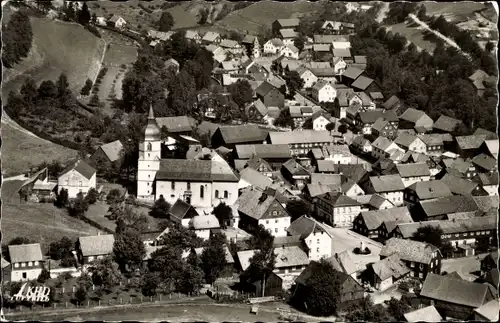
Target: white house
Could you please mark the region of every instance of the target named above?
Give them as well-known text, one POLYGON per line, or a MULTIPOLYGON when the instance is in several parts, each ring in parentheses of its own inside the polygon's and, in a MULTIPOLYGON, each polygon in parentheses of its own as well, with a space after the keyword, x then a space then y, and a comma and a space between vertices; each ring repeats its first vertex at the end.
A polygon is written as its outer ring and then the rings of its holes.
POLYGON ((292 29, 288 28, 286 29, 280 29, 279 32, 282 40, 285 46, 293 45, 294 43, 294 41, 298 34, 292 29))
POLYGON ((264 45, 263 52, 266 54, 277 54, 284 46, 284 44, 282 40, 277 38, 275 38, 268 40, 264 45))
POLYGON ((480 184, 481 187, 487 192, 489 196, 498 196, 499 181, 499 177, 498 172, 491 172, 489 173, 478 173, 472 180, 480 184))
POLYGON ((345 70, 347 66, 347 64, 342 57, 333 57, 332 60, 332 67, 337 75, 342 75, 345 70))
POLYGON ((109 22, 116 28, 120 29, 124 29, 126 25, 126 22, 122 17, 115 14, 109 19, 109 22))
POLYGON ((329 114, 325 112, 320 110, 312 115, 311 117, 313 125, 313 130, 321 131, 322 130, 327 130, 326 127, 327 124, 331 123, 333 119, 329 114))
POLYGON ((405 186, 402 180, 400 175, 386 175, 384 176, 373 176, 369 178, 365 192, 369 194, 378 194, 384 198, 388 200, 396 206, 400 206, 403 205, 403 193, 405 186))
POLYGON ((285 45, 280 51, 280 55, 284 55, 285 57, 297 59, 299 58, 299 50, 292 44, 287 44, 289 45, 285 45))
POLYGON ((314 99, 318 102, 333 102, 336 96, 336 89, 328 82, 324 80, 318 80, 320 81, 316 82, 312 88, 312 95, 314 99))
POLYGON ((43 257, 40 245, 39 243, 32 244, 12 245, 8 246, 11 264, 11 274, 10 281, 27 281, 37 279, 41 273, 43 268, 43 257))
POLYGON ((406 188, 416 182, 430 181, 431 177, 431 173, 427 164, 427 163, 423 162, 423 163, 397 164, 396 167, 401 178, 406 188))
POLYGON ((365 138, 361 135, 359 135, 355 137, 351 144, 354 148, 363 153, 368 153, 372 152, 372 146, 369 140, 365 138))
POLYGON ((198 237, 207 240, 210 238, 210 233, 212 229, 221 228, 218 219, 211 213, 203 213, 193 217, 189 223, 189 228, 193 230, 198 237))
POLYGON ((426 153, 426 144, 418 137, 414 135, 404 132, 406 133, 401 133, 394 141, 395 145, 396 144, 402 148, 406 151, 411 151, 424 154, 426 153))
POLYGON ((377 159, 379 159, 384 157, 388 157, 395 151, 400 151, 404 153, 403 149, 402 149, 397 145, 396 144, 385 137, 379 136, 372 144, 372 156, 377 159))
POLYGON ((329 224, 332 225, 347 227, 351 226, 354 219, 361 211, 361 205, 355 200, 338 192, 330 192, 318 197, 315 204, 315 208, 319 218, 329 224))
POLYGON ((64 187, 68 192, 68 198, 75 198, 77 194, 81 192, 85 195, 91 188, 96 188, 96 170, 82 160, 78 160, 76 163, 72 164, 62 171, 60 176, 58 178, 58 187, 59 193, 64 187))
POLYGON ((312 261, 317 261, 323 258, 327 258, 332 256, 332 249, 333 238, 329 231, 325 228, 323 224, 312 218, 305 215, 294 221, 287 230, 288 234, 292 236, 300 236, 305 242, 309 250, 308 258, 312 261))
POLYGON ((310 69, 309 69, 304 66, 300 66, 296 71, 304 82, 303 87, 305 89, 310 88, 318 81, 318 77, 312 73, 310 69))

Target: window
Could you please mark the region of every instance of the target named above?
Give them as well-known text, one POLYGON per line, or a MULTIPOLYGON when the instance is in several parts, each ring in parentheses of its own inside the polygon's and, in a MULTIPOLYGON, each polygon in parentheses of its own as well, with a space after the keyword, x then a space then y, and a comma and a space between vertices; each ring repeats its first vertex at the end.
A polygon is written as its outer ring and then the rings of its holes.
POLYGON ((148 159, 150 157, 150 153, 148 153, 148 159))
POLYGON ((422 270, 423 270, 423 266, 424 268, 423 264, 419 264, 419 269, 422 270))
POLYGON ((320 239, 317 239, 317 243, 320 243, 320 239))
POLYGON ((79 183, 79 186, 83 186, 83 184, 81 180, 79 183))
POLYGON ((187 182, 187 190, 191 190, 191 183, 189 182, 187 182))
POLYGON ((26 263, 24 262, 22 262, 21 265, 21 267, 26 267, 26 263))
POLYGON ((148 178, 150 178, 150 175, 148 173, 148 178))
POLYGON ((278 211, 277 213, 277 211, 273 211, 272 214, 273 216, 277 216, 278 211))
POLYGON ((36 266, 38 266, 39 262, 37 261, 35 261, 34 264, 36 266))
POLYGON ((148 143, 147 148, 148 151, 151 151, 152 149, 152 144, 150 143, 148 143))
POLYGON ((225 190, 224 193, 224 198, 227 199, 228 197, 228 191, 225 190))
POLYGON ((150 183, 148 181, 147 186, 150 186, 150 183))
POLYGON ((414 262, 410 262, 410 267, 413 268, 414 268, 415 265, 414 262))
POLYGON ((19 263, 15 263, 14 266, 16 268, 20 267, 19 266, 19 263))
POLYGON ((278 223, 278 219, 277 220, 276 218, 275 223, 278 223))
POLYGON ((318 248, 315 250, 318 252, 321 250, 318 248))
POLYGON ((419 278, 423 279, 423 273, 419 273, 419 278))
POLYGON ((219 196, 219 192, 217 189, 215 192, 215 198, 218 198, 219 196))
POLYGON ((175 190, 175 182, 173 182, 175 181, 171 182, 171 189, 174 190, 175 190))
POLYGON ((277 233, 278 232, 278 228, 275 228, 275 232, 277 233))
POLYGON ((266 224, 269 224, 269 220, 266 220, 266 224))
POLYGON ((200 186, 200 198, 203 199, 204 197, 204 187, 202 186, 200 186))
POLYGON ((27 278, 27 273, 25 272, 22 273, 22 278, 25 279, 27 278))

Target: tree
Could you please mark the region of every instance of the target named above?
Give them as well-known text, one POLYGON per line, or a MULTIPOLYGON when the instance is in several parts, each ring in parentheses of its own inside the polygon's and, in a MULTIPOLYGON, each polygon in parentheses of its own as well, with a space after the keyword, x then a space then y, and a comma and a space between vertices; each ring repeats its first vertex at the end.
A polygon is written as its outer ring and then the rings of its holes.
POLYGON ((294 122, 290 114, 290 113, 289 109, 286 108, 281 110, 279 115, 274 122, 275 127, 276 126, 288 128, 293 128, 294 124, 294 122))
POLYGON ((233 218, 233 215, 232 208, 224 203, 225 202, 221 202, 214 208, 212 212, 219 221, 221 228, 227 228, 228 223, 230 223, 233 218))
POLYGON ((193 231, 180 225, 178 223, 169 226, 168 231, 163 237, 161 242, 165 245, 177 248, 183 251, 193 248, 201 247, 202 241, 193 231))
POLYGON ((75 217, 80 217, 84 215, 84 214, 88 209, 88 203, 83 196, 82 192, 78 193, 76 198, 71 201, 70 202, 67 208, 68 210, 69 215, 75 217))
POLYGON ((170 13, 171 12, 165 11, 163 11, 160 18, 158 22, 158 27, 159 31, 163 32, 167 32, 170 31, 174 24, 174 19, 170 13))
POLYGON ((101 104, 100 103, 99 97, 97 93, 94 93, 91 97, 89 101, 89 105, 97 107, 101 104))
POLYGON ((253 92, 252 88, 250 84, 247 80, 237 80, 236 82, 229 85, 228 90, 231 95, 233 101, 237 104, 239 108, 244 108, 246 104, 252 102, 253 98, 253 92))
POLYGON ((174 81, 170 85, 170 92, 168 96, 168 105, 171 109, 171 113, 175 116, 186 115, 190 115, 191 111, 196 99, 196 86, 194 78, 188 73, 183 69, 174 77, 174 81))
POLYGON ((11 115, 11 117, 16 117, 25 111, 26 107, 26 103, 21 96, 15 93, 14 91, 10 91, 8 95, 7 105, 4 107, 9 110, 9 115, 11 115))
POLYGON ((109 256, 95 261, 89 269, 89 273, 91 273, 92 280, 93 284, 106 288, 110 288, 116 285, 121 281, 122 277, 117 263, 109 256))
POLYGON ((50 275, 49 271, 44 268, 43 268, 37 279, 37 282, 42 283, 42 284, 49 279, 50 279, 50 275))
POLYGON ((302 89, 304 82, 297 71, 287 71, 285 74, 284 78, 286 83, 286 85, 289 91, 289 94, 292 98, 298 90, 302 89))
POLYGON ((95 188, 90 188, 85 197, 85 199, 89 205, 95 204, 97 201, 99 194, 95 188))
POLYGON ((198 24, 201 25, 205 25, 207 22, 210 11, 209 8, 205 7, 204 7, 200 9, 197 15, 198 20, 198 24))
POLYGON ((302 52, 304 48, 306 39, 305 36, 300 35, 294 39, 294 46, 300 51, 298 52, 302 52))
POLYGON ((183 278, 184 264, 182 257, 182 249, 176 247, 168 246, 167 246, 155 251, 151 255, 150 270, 153 272, 158 272, 160 278, 164 281, 166 286, 168 290, 173 290, 172 286, 174 286, 183 278))
POLYGON ((329 122, 331 123, 328 123, 325 127, 326 130, 330 132, 334 130, 335 128, 335 123, 333 122, 329 122))
POLYGON ((425 21, 427 20, 426 9, 425 5, 423 3, 419 8, 418 12, 417 13, 417 18, 423 21, 425 21))
POLYGON ((119 204, 123 202, 124 201, 124 197, 122 193, 119 189, 111 189, 106 197, 106 202, 109 204, 119 204))
POLYGON ((339 124, 338 131, 342 134, 343 134, 347 133, 347 129, 348 130, 346 125, 345 124, 341 124, 340 126, 339 124))
POLYGON ((443 244, 441 237, 443 234, 443 232, 441 228, 437 226, 427 225, 418 228, 416 232, 413 235, 413 239, 417 241, 428 243, 440 248, 444 245, 443 244))
POLYGON ((186 294, 191 293, 195 293, 199 291, 202 285, 203 281, 203 271, 199 267, 195 267, 188 264, 185 264, 182 271, 180 275, 181 279, 177 281, 176 286, 179 291, 186 294))
POLYGON ((38 9, 42 11, 44 13, 48 12, 48 10, 52 8, 52 1, 50 0, 37 0, 36 2, 38 9))
POLYGON ((83 286, 78 286, 77 290, 75 292, 75 299, 79 302, 77 303, 82 304, 87 298, 88 294, 87 289, 83 286))
POLYGON ((68 80, 66 74, 62 73, 61 73, 58 79, 57 84, 58 96, 61 98, 67 95, 68 94, 69 86, 68 80))
POLYGON ((32 27, 28 15, 22 10, 18 10, 12 14, 6 26, 2 30, 2 61, 4 66, 8 68, 12 67, 26 57, 30 51, 33 37, 32 27))
POLYGON ((69 256, 73 257, 72 251, 74 247, 74 242, 71 241, 68 237, 64 236, 61 240, 57 241, 51 243, 49 247, 49 254, 50 258, 56 260, 60 260, 64 258, 65 257, 69 256))
POLYGON ((157 218, 168 218, 169 211, 171 206, 164 198, 163 195, 160 195, 160 199, 156 200, 149 214, 151 216, 157 218))
POLYGON ((307 118, 302 125, 302 128, 305 129, 313 129, 313 123, 312 118, 307 118))
POLYGON ((396 320, 401 322, 405 321, 404 314, 408 313, 408 312, 412 311, 411 302, 411 298, 410 298, 405 295, 403 295, 399 300, 393 297, 388 301, 386 301, 388 311, 391 316, 396 320))
POLYGON ((144 258, 146 253, 144 244, 138 233, 129 229, 124 232, 119 234, 115 237, 115 241, 113 247, 114 260, 119 264, 122 270, 130 270, 138 267, 142 262, 144 258))
POLYGON ((82 25, 86 25, 90 22, 91 16, 87 5, 86 2, 84 2, 81 9, 78 13, 78 22, 82 25))
POLYGON ((346 312, 344 319, 348 321, 353 321, 361 322, 359 321, 380 322, 386 322, 395 320, 389 315, 387 310, 380 304, 374 305, 370 295, 360 300, 358 300, 352 303, 347 307, 346 312))
POLYGON ((92 14, 90 21, 91 24, 96 24, 97 22, 97 16, 95 12, 93 13, 92 14))
POLYGON ((156 273, 152 272, 148 272, 147 274, 142 277, 141 284, 141 290, 144 296, 155 296, 157 293, 157 289, 160 282, 159 275, 156 273))
POLYGON ((311 212, 309 207, 303 200, 299 199, 300 200, 289 200, 286 205, 286 209, 289 214, 290 214, 291 218, 291 222, 292 222, 304 215, 310 215, 310 211, 311 212))
POLYGON ((63 189, 60 190, 57 196, 56 202, 56 206, 61 207, 65 207, 67 206, 69 202, 68 195, 68 190, 63 188, 63 189))
POLYGON ((55 82, 49 81, 51 80, 46 80, 41 83, 38 89, 38 97, 41 99, 53 99, 57 97, 58 93, 58 91, 54 83, 55 82))
POLYGON ((485 48, 486 52, 490 53, 491 52, 494 50, 495 46, 495 44, 493 42, 489 41, 488 41, 485 46, 485 48))
POLYGON ((202 265, 206 282, 210 284, 216 281, 227 264, 225 247, 226 245, 226 238, 224 234, 218 233, 214 233, 210 238, 207 245, 203 250, 201 257, 202 265))
POLYGON ((305 309, 308 314, 316 316, 330 316, 335 314, 340 300, 340 284, 341 286, 340 274, 335 270, 331 264, 324 260, 319 261, 321 262, 313 262, 309 265, 310 267, 311 275, 306 279, 303 290, 299 293, 294 294, 292 302, 305 309))
MULTIPOLYGON (((38 93, 37 92, 37 87, 35 81, 30 77, 26 79, 21 88, 20 92, 24 100, 30 107, 34 106, 35 103, 37 98, 38 93)), ((9 102, 10 105, 10 99, 8 102, 9 102)))
POLYGON ((110 206, 110 210, 109 210, 112 214, 110 218, 115 219, 117 224, 116 233, 119 234, 127 230, 131 230, 140 233, 148 230, 149 226, 149 222, 146 216, 142 213, 137 212, 134 206, 123 203, 110 206))

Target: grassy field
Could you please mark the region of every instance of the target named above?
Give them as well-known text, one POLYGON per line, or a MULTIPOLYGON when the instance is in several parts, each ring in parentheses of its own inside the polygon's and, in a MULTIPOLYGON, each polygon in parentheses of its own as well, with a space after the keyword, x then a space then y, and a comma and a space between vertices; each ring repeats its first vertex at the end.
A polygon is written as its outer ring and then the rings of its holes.
MULTIPOLYGON (((427 15, 442 15, 446 18, 457 23, 474 17, 474 12, 480 10, 487 8, 487 5, 484 3, 467 1, 459 2, 435 2, 427 1, 423 3, 426 7, 427 15)), ((490 4, 488 7, 492 7, 490 4)))
POLYGON ((17 175, 28 171, 30 167, 36 166, 45 161, 49 162, 53 160, 66 161, 76 157, 78 152, 74 150, 64 147, 42 139, 31 136, 7 123, 2 122, 1 130, 2 138, 2 172, 3 176, 17 175))
POLYGON ((270 29, 272 23, 277 19, 283 19, 296 17, 306 12, 314 9, 318 7, 317 3, 305 1, 299 1, 287 3, 283 2, 264 1, 260 1, 240 10, 231 13, 223 19, 215 23, 215 26, 219 26, 231 30, 235 30, 240 32, 254 34, 258 33, 262 25, 267 25, 270 29))
POLYGON ((93 78, 92 69, 101 58, 104 48, 104 42, 78 24, 61 22, 32 17, 31 21, 33 32, 33 41, 31 51, 23 61, 11 69, 4 69, 2 95, 7 96, 9 91, 17 91, 27 77, 31 76, 38 83, 44 80, 56 80, 62 72, 66 73, 71 88, 79 92, 87 78, 93 78))
POLYGON ((2 183, 1 193, 2 201, 2 238, 5 243, 18 236, 27 237, 40 243, 44 251, 46 251, 51 242, 59 240, 65 236, 76 241, 80 236, 97 234, 97 229, 80 220, 70 217, 65 209, 59 209, 49 203, 32 203, 20 202, 17 192, 22 183, 21 181, 8 181, 2 183))
POLYGON ((391 30, 393 34, 398 33, 406 37, 408 41, 413 43, 421 50, 426 50, 430 53, 434 53, 433 52, 436 46, 436 44, 431 41, 424 38, 423 30, 418 28, 418 25, 414 23, 410 24, 406 22, 402 22, 397 24, 384 26, 387 30, 387 31, 391 30))

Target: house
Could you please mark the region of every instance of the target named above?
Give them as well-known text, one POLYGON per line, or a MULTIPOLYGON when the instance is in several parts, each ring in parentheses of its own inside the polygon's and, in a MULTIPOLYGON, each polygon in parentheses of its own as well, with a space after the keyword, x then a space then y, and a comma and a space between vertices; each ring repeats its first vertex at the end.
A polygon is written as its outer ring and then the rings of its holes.
POLYGON ((400 164, 396 165, 397 171, 403 182, 405 188, 417 182, 431 181, 431 174, 427 164, 425 163, 413 163, 411 164, 400 164))
POLYGON ((196 236, 204 240, 208 240, 210 238, 211 230, 220 228, 219 221, 215 215, 211 213, 205 213, 203 214, 197 214, 190 220, 189 224, 189 228, 195 232, 196 236))
POLYGON ((234 149, 236 145, 249 144, 262 144, 267 134, 265 131, 261 130, 258 126, 254 125, 238 125, 236 126, 221 126, 213 133, 212 138, 212 147, 217 148, 223 146, 230 149, 234 149))
POLYGON ((336 90, 330 83, 325 80, 320 80, 315 83, 312 88, 312 97, 318 102, 333 102, 336 96, 336 90))
POLYGON ((454 118, 449 117, 444 115, 442 115, 434 122, 433 127, 433 131, 437 133, 451 133, 455 132, 458 128, 458 127, 463 126, 463 122, 454 118))
POLYGON ((426 221, 431 220, 438 220, 447 219, 454 214, 474 212, 478 212, 478 207, 471 195, 470 196, 451 195, 453 196, 449 196, 420 201, 415 209, 415 215, 420 220, 426 221))
POLYGON ((178 116, 174 117, 160 117, 156 118, 156 123, 160 129, 165 127, 169 135, 191 135, 196 126, 196 122, 193 118, 186 116, 178 116))
POLYGON ((440 166, 443 166, 441 172, 436 175, 436 178, 442 178, 445 174, 449 173, 457 176, 467 178, 467 179, 472 178, 477 175, 477 171, 475 167, 470 160, 465 160, 462 158, 450 159, 452 158, 443 159, 440 163, 440 166))
POLYGON ((488 272, 494 269, 498 269, 499 254, 498 250, 491 252, 487 255, 481 261, 480 267, 481 275, 485 275, 488 272))
POLYGON ((497 164, 497 160, 491 156, 482 153, 478 155, 477 155, 472 159, 472 163, 476 168, 479 174, 480 173, 485 173, 490 174, 497 171, 498 169, 497 164))
POLYGON ((364 273, 363 272, 364 280, 368 281, 375 288, 380 291, 384 291, 390 287, 394 285, 395 282, 408 276, 410 271, 400 259, 398 254, 395 253, 390 256, 376 262, 368 265, 368 267, 364 273))
POLYGON ((498 172, 493 172, 495 173, 480 173, 475 176, 472 180, 479 184, 479 185, 482 189, 483 190, 487 192, 489 196, 498 196, 499 181, 499 177, 498 172))
POLYGON ((222 40, 222 38, 220 34, 216 32, 208 31, 203 37, 201 40, 202 40, 202 42, 210 44, 214 43, 215 44, 219 44, 222 40))
MULTIPOLYGON (((283 246, 274 248, 274 252, 276 255, 276 262, 274 271, 272 272, 283 278, 289 275, 296 277, 304 270, 309 263, 307 253, 297 246, 283 246)), ((256 250, 239 251, 237 254, 242 269, 245 270, 250 266, 250 258, 255 254, 256 250)))
POLYGON ((340 87, 340 85, 336 84, 337 80, 336 79, 337 73, 336 73, 334 68, 328 67, 324 67, 326 68, 310 68, 310 71, 316 76, 318 80, 322 80, 327 82, 331 84, 336 89, 340 87))
POLYGON ((372 194, 376 193, 387 199, 396 206, 399 206, 403 204, 403 193, 405 186, 400 175, 387 175, 383 176, 374 176, 370 177, 366 185, 365 192, 372 194))
POLYGON ((126 22, 122 17, 115 14, 114 14, 109 18, 108 23, 109 24, 114 27, 119 29, 123 29, 125 28, 127 23, 126 22))
POLYGON ((354 199, 337 192, 329 192, 321 196, 319 195, 315 204, 315 209, 319 218, 323 221, 335 226, 351 226, 355 217, 361 212, 361 205, 354 199))
POLYGON ((184 227, 188 228, 191 221, 194 217, 198 216, 197 212, 193 206, 178 198, 169 210, 169 218, 172 222, 183 226, 184 227))
POLYGON ((290 159, 290 160, 283 164, 281 169, 281 173, 285 179, 289 181, 292 185, 300 190, 309 182, 311 174, 301 165, 294 159, 290 159))
POLYGON ((380 254, 381 259, 382 259, 396 253, 398 254, 400 258, 410 270, 410 277, 413 277, 422 279, 426 279, 428 274, 441 274, 441 261, 442 255, 438 248, 428 243, 410 240, 395 238, 391 238, 385 242, 385 246, 381 249, 380 254))
POLYGON ((433 305, 429 305, 429 306, 421 308, 417 310, 404 314, 404 317, 407 322, 440 322, 442 321, 442 317, 433 305))
MULTIPOLYGON (((397 116, 393 111, 373 110, 366 111, 362 111, 357 114, 356 119, 356 127, 364 134, 368 135, 372 134, 372 127, 375 122, 380 118, 384 119, 390 122, 393 127, 397 130, 398 128, 398 120, 397 116)), ((392 136, 395 134, 388 133, 387 136, 392 136)))
POLYGON ((372 126, 371 129, 371 133, 373 137, 377 138, 381 136, 388 138, 390 140, 394 140, 397 136, 397 128, 389 121, 383 118, 378 118, 372 126))
POLYGON ((386 110, 391 110, 395 111, 399 110, 401 106, 401 102, 399 98, 397 96, 393 95, 386 101, 382 104, 382 107, 386 110))
POLYGON ((304 156, 308 153, 310 148, 315 148, 327 146, 333 144, 333 139, 329 131, 301 130, 303 131, 279 132, 269 132, 269 133, 265 141, 268 144, 288 144, 292 156, 304 156))
POLYGON ((264 44, 263 49, 264 54, 277 54, 285 46, 282 40, 277 38, 274 38, 269 40, 264 44))
POLYGON ((499 199, 498 195, 495 195, 491 196, 473 196, 473 200, 474 200, 478 208, 478 211, 488 215, 488 214, 495 215, 497 212, 498 207, 499 203, 499 199))
POLYGON ((428 181, 415 182, 405 188, 403 197, 405 204, 409 205, 413 205, 417 204, 421 201, 450 196, 452 195, 452 193, 448 186, 445 183, 438 180, 434 180, 428 181))
POLYGON ((185 37, 187 39, 193 41, 197 43, 200 43, 202 38, 198 32, 194 30, 186 30, 185 37))
POLYGON ((348 48, 333 48, 332 51, 333 57, 336 58, 336 57, 346 59, 346 58, 350 58, 352 57, 351 52, 348 48))
POLYGON ((286 230, 290 225, 290 216, 283 206, 274 196, 270 196, 265 192, 254 189, 250 189, 239 196, 236 203, 240 217, 239 226, 249 232, 254 231, 260 225, 262 225, 271 232, 273 236, 286 236, 287 234, 286 230))
POLYGON ((497 322, 499 321, 500 305, 500 300, 498 299, 494 299, 490 301, 479 307, 475 309, 474 310, 474 315, 473 320, 478 321, 484 321, 497 322))
POLYGON ((319 111, 325 111, 319 106, 304 106, 296 105, 294 106, 289 106, 288 109, 290 113, 291 118, 293 119, 294 123, 293 129, 302 128, 304 123, 306 120, 311 118, 313 114, 319 111))
POLYGON ((324 226, 324 225, 312 218, 306 215, 305 214, 291 223, 287 230, 287 233, 292 236, 300 236, 302 240, 304 240, 309 250, 308 256, 311 261, 318 261, 322 258, 329 258, 332 254, 333 237, 324 226))
POLYGON ((494 295, 487 285, 451 278, 437 274, 429 273, 424 282, 421 290, 420 297, 425 304, 434 305, 444 319, 450 319, 467 320, 473 317, 475 309, 480 307, 494 299, 494 295))
POLYGON ((358 279, 358 275, 362 266, 358 266, 354 261, 352 257, 352 253, 346 250, 345 250, 340 253, 336 253, 332 256, 325 260, 330 263, 337 271, 348 275, 357 280, 358 279))
POLYGON ((272 179, 251 167, 247 167, 240 171, 240 180, 238 188, 241 189, 248 187, 253 187, 257 189, 263 190, 269 186, 273 183, 272 179))
POLYGON ((358 151, 362 153, 371 153, 372 149, 372 145, 369 140, 360 135, 359 135, 355 137, 351 143, 351 146, 358 151))
POLYGON ((347 63, 345 61, 343 57, 333 57, 332 60, 332 67, 336 75, 340 75, 344 73, 344 72, 347 67, 347 63))
POLYGON ((294 19, 281 19, 275 20, 272 24, 272 29, 273 33, 278 33, 282 29, 290 29, 294 30, 299 26, 300 20, 296 18, 292 18, 294 19))
MULTIPOLYGON (((337 303, 340 308, 344 307, 351 303, 361 299, 364 297, 365 291, 363 287, 351 276, 343 272, 336 270, 339 278, 338 282, 339 286, 339 297, 337 303)), ((309 278, 313 273, 319 265, 319 263, 313 260, 295 281, 295 288, 293 292, 294 294, 299 293, 308 287, 307 282, 309 278)))
POLYGON ((455 138, 456 144, 456 148, 455 152, 464 158, 471 158, 477 155, 479 149, 486 139, 486 135, 471 135, 467 136, 456 136, 455 138))
POLYGON ((89 159, 89 163, 93 166, 98 168, 102 167, 106 164, 111 165, 111 164, 119 161, 123 148, 122 143, 118 140, 102 145, 93 153, 89 159))
POLYGON ((375 92, 379 92, 382 90, 375 80, 372 79, 363 75, 360 75, 355 81, 351 83, 351 87, 355 89, 355 91, 362 91, 366 93, 375 92))
POLYGON ((479 152, 480 152, 487 155, 492 157, 498 160, 499 142, 498 138, 493 140, 485 140, 481 147, 480 146, 479 152))
POLYGON ((266 116, 268 115, 268 109, 263 102, 259 99, 246 107, 245 110, 246 116, 248 117, 249 121, 253 121, 260 122, 264 121, 266 116))
POLYGON ((61 172, 58 178, 58 189, 59 193, 62 189, 67 189, 69 198, 75 198, 79 192, 85 194, 92 188, 96 189, 96 170, 92 167, 82 160, 79 160, 72 164, 71 164, 65 169, 61 172))
POLYGON ((424 154, 426 153, 426 146, 424 142, 418 137, 417 136, 406 133, 401 133, 393 142, 406 151, 411 151, 424 154))
POLYGON ((491 77, 484 71, 480 69, 477 69, 470 77, 469 75, 469 79, 472 83, 475 88, 476 88, 478 96, 483 96, 485 88, 484 84, 483 82, 491 77))
POLYGON ((400 121, 399 125, 400 129, 414 129, 417 127, 422 127, 428 131, 432 130, 433 124, 433 120, 423 111, 412 108, 407 108, 403 114, 399 116, 399 121, 400 121))
POLYGON ((403 150, 393 142, 388 139, 385 137, 379 137, 370 145, 372 146, 371 153, 372 156, 377 159, 390 157, 393 152, 398 151, 403 152, 403 150))
POLYGON ((292 43, 285 44, 285 45, 279 52, 280 55, 290 58, 298 59, 299 57, 299 52, 298 48, 293 45, 293 41, 292 39, 292 43))
POLYGON ((489 195, 477 182, 466 179, 449 174, 445 174, 440 180, 447 185, 450 189, 453 194, 458 195, 488 196, 489 195))
POLYGON ((244 49, 243 48, 238 42, 230 39, 223 39, 219 44, 219 46, 223 48, 225 50, 232 53, 232 54, 237 55, 243 54, 244 49))
POLYGON ((300 66, 296 70, 300 77, 303 81, 304 82, 303 87, 305 89, 310 88, 318 81, 318 77, 314 75, 311 71, 311 70, 304 66, 300 66))
POLYGON ((322 131, 327 130, 326 127, 328 124, 332 123, 333 120, 332 116, 325 112, 320 110, 320 111, 315 112, 311 117, 313 126, 313 130, 318 131, 322 131))
POLYGON ((351 87, 352 83, 364 73, 364 72, 365 71, 355 67, 347 67, 345 71, 341 74, 340 79, 341 83, 345 84, 346 86, 351 87))
MULTIPOLYGON (((42 253, 41 247, 39 243, 35 243, 31 244, 9 245, 8 247, 10 258, 10 274, 9 281, 14 282, 36 280, 41 273, 42 272, 44 259, 42 253)), ((2 257, 2 271, 5 264, 2 257)))
POLYGON ((440 134, 426 134, 422 135, 419 135, 418 138, 422 141, 425 146, 424 150, 425 152, 423 153, 430 155, 441 155, 444 149, 444 145, 443 136, 440 134))
POLYGON ((218 62, 220 64, 226 60, 226 55, 227 57, 226 51, 221 47, 217 45, 213 44, 206 46, 206 49, 213 54, 213 56, 214 60, 218 62))
POLYGON ((252 145, 236 145, 233 151, 234 155, 234 159, 248 160, 254 155, 259 157, 269 163, 273 170, 277 170, 281 168, 281 165, 292 157, 288 144, 254 144, 252 145))
POLYGON ((291 28, 284 28, 286 29, 281 29, 279 30, 279 34, 285 46, 292 45, 294 44, 294 39, 299 35, 291 28))
POLYGON ((155 196, 157 200, 162 194, 166 201, 172 204, 180 199, 196 207, 207 208, 215 206, 224 201, 228 205, 233 205, 238 196, 238 186, 239 178, 225 160, 216 153, 209 159, 196 159, 192 160, 176 159, 164 159, 160 160, 160 166, 155 179, 155 196))
POLYGON ((251 168, 258 171, 258 172, 263 174, 263 175, 268 177, 272 177, 273 173, 273 169, 272 167, 267 161, 256 155, 255 154, 252 158, 248 159, 245 165, 244 164, 244 168, 251 168))
POLYGON ((285 107, 284 106, 284 95, 275 87, 265 80, 256 90, 257 98, 261 100, 265 105, 267 107, 273 106, 281 108, 285 107))
POLYGON ((381 105, 383 102, 384 97, 382 93, 378 91, 376 92, 370 92, 369 95, 370 99, 377 105, 381 105))
POLYGON ((362 235, 366 236, 370 238, 379 238, 379 230, 383 223, 391 222, 394 224, 400 223, 404 223, 413 222, 409 211, 407 207, 393 207, 395 208, 384 209, 369 211, 364 211, 357 215, 353 222, 353 230, 358 233, 362 235))
POLYGON ((354 159, 354 155, 352 155, 350 151, 348 146, 346 145, 337 144, 337 145, 326 146, 322 148, 323 158, 327 161, 331 161, 335 164, 340 164, 347 165, 352 163, 354 159))
POLYGON ((107 256, 112 254, 115 239, 113 234, 108 234, 104 235, 89 236, 79 237, 76 243, 75 247, 77 255, 79 261, 83 266, 88 265, 95 261, 103 258, 107 256))
POLYGON ((381 196, 377 194, 372 194, 370 195, 360 195, 356 196, 355 195, 356 201, 362 205, 362 212, 366 211, 375 210, 379 210, 393 208, 394 206, 391 202, 381 196))

